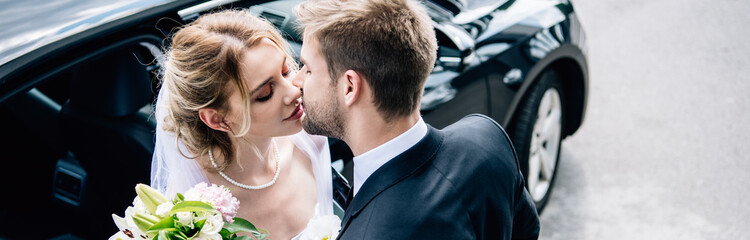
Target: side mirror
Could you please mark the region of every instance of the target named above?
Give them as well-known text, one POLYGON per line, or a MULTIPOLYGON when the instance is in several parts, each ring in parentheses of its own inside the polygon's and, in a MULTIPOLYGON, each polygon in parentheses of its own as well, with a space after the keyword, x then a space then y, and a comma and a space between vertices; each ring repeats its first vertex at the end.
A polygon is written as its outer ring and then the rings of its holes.
POLYGON ((434 72, 446 71, 461 72, 463 71, 475 61, 474 52, 475 42, 468 32, 457 26, 449 24, 434 24, 438 41, 438 52, 434 72))

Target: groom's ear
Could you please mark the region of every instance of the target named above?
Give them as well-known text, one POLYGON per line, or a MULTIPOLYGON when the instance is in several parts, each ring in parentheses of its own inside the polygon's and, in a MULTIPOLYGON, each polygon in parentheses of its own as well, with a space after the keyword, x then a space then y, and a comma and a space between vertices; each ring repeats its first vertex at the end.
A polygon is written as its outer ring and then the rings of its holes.
POLYGON ((353 70, 347 70, 343 76, 345 91, 344 97, 344 101, 345 105, 350 106, 354 104, 361 96, 363 90, 364 84, 366 84, 360 74, 353 70))
POLYGON ((229 131, 229 127, 224 121, 223 115, 220 114, 217 110, 210 108, 203 108, 198 111, 201 121, 205 123, 209 128, 220 131, 227 132, 229 131))

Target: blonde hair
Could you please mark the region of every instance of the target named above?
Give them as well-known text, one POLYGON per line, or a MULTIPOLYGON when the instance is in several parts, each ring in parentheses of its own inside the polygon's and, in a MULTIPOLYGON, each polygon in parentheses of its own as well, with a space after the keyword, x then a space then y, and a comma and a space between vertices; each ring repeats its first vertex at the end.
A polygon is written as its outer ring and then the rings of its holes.
POLYGON ((224 114, 229 110, 228 99, 232 91, 239 91, 243 104, 242 122, 237 132, 231 129, 232 137, 240 137, 249 133, 251 122, 249 89, 244 83, 241 68, 242 60, 247 49, 257 44, 264 38, 271 39, 287 56, 287 64, 292 69, 297 69, 297 65, 289 53, 289 48, 276 28, 269 22, 242 10, 225 10, 203 15, 193 22, 184 26, 174 34, 170 48, 166 54, 166 60, 162 70, 162 88, 166 88, 171 92, 167 108, 168 112, 163 124, 166 131, 174 132, 177 137, 194 156, 188 156, 181 152, 186 158, 194 158, 206 154, 212 147, 218 147, 223 153, 224 161, 217 161, 219 165, 218 170, 224 170, 235 158, 230 134, 212 129, 201 121, 198 111, 204 108, 212 108, 224 114))
POLYGON ((437 42, 432 24, 424 6, 414 0, 309 0, 296 6, 294 11, 300 23, 299 27, 307 38, 314 38, 319 41, 320 51, 328 65, 333 85, 339 76, 349 69, 353 70, 364 76, 366 81, 373 90, 374 102, 383 118, 387 121, 396 117, 406 116, 412 113, 419 107, 424 83, 434 67, 437 51, 437 42))

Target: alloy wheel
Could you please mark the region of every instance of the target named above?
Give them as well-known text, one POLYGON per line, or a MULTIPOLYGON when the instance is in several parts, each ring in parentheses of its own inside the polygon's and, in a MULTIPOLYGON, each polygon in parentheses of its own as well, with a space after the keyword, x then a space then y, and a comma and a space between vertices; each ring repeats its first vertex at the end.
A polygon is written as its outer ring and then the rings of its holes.
POLYGON ((555 88, 549 88, 545 92, 540 102, 537 114, 537 118, 533 127, 529 151, 528 166, 528 188, 532 197, 535 202, 541 201, 546 195, 550 187, 554 175, 558 157, 561 138, 562 114, 562 107, 560 95, 555 88))

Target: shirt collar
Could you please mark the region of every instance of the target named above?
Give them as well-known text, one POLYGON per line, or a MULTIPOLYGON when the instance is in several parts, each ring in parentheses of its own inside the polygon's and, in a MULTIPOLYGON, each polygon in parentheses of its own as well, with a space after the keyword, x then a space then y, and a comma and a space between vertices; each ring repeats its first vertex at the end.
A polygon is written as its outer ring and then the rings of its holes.
POLYGON ((405 132, 383 144, 360 155, 353 157, 354 166, 353 171, 353 194, 355 195, 369 176, 382 166, 395 157, 409 149, 416 144, 426 135, 428 130, 427 126, 421 117, 420 117, 417 123, 405 132))

